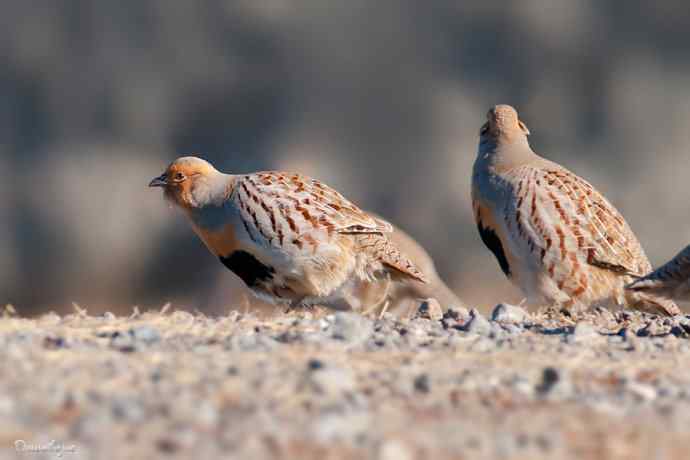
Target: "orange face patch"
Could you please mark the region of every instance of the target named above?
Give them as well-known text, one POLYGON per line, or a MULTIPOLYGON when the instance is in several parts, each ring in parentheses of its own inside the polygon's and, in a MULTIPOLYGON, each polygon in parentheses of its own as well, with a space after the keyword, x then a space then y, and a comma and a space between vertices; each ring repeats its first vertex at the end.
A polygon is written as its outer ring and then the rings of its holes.
POLYGON ((166 181, 165 196, 183 207, 189 206, 191 195, 191 190, 195 180, 199 177, 203 177, 211 174, 214 170, 213 166, 209 163, 198 158, 190 157, 184 157, 176 160, 168 166, 164 174, 166 181))

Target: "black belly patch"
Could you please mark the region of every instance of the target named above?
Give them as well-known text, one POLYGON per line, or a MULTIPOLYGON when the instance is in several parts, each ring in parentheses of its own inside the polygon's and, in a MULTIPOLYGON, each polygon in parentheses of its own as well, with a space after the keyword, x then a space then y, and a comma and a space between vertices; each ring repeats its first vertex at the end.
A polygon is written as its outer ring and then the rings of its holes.
POLYGON ((511 277, 511 271, 500 240, 494 230, 483 227, 481 221, 478 221, 477 227, 482 240, 486 247, 492 251, 496 258, 499 264, 501 269, 507 277, 511 277))
POLYGON ((235 251, 228 257, 219 257, 220 261, 231 271, 241 278, 248 287, 256 287, 259 282, 271 279, 275 271, 272 267, 263 264, 248 252, 242 251, 235 251))

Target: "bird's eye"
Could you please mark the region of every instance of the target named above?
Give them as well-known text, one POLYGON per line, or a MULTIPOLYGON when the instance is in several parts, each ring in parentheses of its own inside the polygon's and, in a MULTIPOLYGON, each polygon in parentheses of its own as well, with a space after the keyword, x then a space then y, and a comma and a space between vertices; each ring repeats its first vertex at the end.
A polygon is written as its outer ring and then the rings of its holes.
POLYGON ((183 173, 179 172, 178 172, 174 175, 174 179, 176 182, 180 182, 185 180, 185 176, 183 173))
POLYGON ((489 129, 489 123, 487 122, 481 127, 480 131, 480 135, 484 135, 488 133, 489 129))

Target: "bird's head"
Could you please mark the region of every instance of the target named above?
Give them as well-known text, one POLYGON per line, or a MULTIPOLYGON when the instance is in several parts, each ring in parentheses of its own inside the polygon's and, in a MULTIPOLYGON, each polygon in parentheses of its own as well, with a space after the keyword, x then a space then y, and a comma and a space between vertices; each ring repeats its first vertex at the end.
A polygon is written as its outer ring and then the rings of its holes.
POLYGON ((480 143, 491 143, 496 145, 513 143, 518 140, 526 141, 527 137, 530 133, 526 125, 519 119, 517 111, 512 107, 508 105, 497 105, 489 110, 487 114, 487 122, 481 127, 480 134, 480 143))
POLYGON ((217 170, 207 161, 197 157, 190 156, 179 158, 172 162, 160 176, 156 177, 150 181, 149 187, 162 187, 166 198, 183 208, 196 208, 205 206, 216 199, 219 192, 223 192, 225 188, 222 179, 224 175, 217 170))

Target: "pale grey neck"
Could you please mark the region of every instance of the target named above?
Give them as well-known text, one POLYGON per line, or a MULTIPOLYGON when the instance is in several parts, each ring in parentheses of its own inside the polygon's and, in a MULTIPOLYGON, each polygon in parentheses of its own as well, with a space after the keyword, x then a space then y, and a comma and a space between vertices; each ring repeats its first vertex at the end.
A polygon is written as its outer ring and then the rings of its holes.
POLYGON ((478 151, 477 166, 482 168, 486 168, 498 173, 518 167, 525 164, 529 164, 543 160, 531 148, 526 137, 520 137, 507 144, 503 142, 498 143, 490 140, 480 143, 478 151))
POLYGON ((198 227, 211 231, 215 231, 220 229, 226 225, 228 221, 228 215, 233 212, 229 199, 233 192, 236 180, 236 176, 221 173, 217 172, 209 176, 202 181, 197 182, 191 192, 193 202, 191 207, 186 210, 189 217, 198 227))
POLYGON ((196 208, 213 207, 222 207, 224 203, 231 193, 235 180, 235 176, 229 174, 225 174, 218 171, 214 171, 202 179, 198 179, 191 190, 192 205, 196 208))

